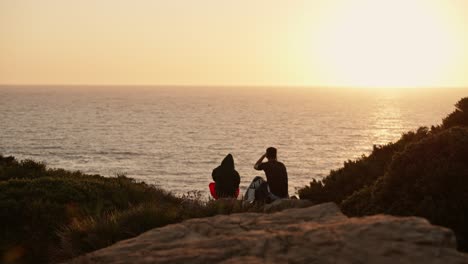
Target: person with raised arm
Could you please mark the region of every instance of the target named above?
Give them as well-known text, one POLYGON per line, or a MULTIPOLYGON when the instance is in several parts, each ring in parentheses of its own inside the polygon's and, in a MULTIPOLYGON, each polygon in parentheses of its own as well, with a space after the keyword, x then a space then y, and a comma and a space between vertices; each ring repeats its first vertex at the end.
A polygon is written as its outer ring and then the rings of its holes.
POLYGON ((265 173, 270 193, 273 195, 273 198, 278 199, 289 198, 288 191, 288 177, 286 167, 283 163, 277 160, 277 149, 273 147, 269 147, 266 151, 254 165, 254 169, 259 170, 263 170, 265 173), (263 162, 266 156, 268 162, 263 162))

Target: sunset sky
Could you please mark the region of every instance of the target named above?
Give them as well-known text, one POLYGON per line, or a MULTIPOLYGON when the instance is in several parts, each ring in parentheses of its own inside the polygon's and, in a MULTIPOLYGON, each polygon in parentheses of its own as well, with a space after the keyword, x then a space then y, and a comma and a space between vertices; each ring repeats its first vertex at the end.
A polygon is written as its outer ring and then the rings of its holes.
POLYGON ((308 0, 165 0, 0 0, 0 84, 72 84, 225 85, 358 86, 369 87, 468 86, 468 0, 308 0))

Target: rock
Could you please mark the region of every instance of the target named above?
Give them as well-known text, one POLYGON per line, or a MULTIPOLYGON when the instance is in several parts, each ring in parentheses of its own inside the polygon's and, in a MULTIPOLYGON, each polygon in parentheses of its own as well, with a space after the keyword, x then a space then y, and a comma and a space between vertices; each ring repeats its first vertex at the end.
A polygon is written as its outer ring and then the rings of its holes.
POLYGON ((249 213, 216 216, 208 218, 194 219, 160 228, 151 230, 137 237, 119 242, 112 246, 93 252, 70 261, 70 263, 287 263, 422 263, 427 264, 468 263, 468 256, 455 250, 455 240, 452 230, 432 225, 425 219, 414 217, 397 217, 381 215, 359 218, 348 218, 342 214, 337 206, 331 202, 306 208, 290 209, 271 214, 249 213))
POLYGON ((314 203, 308 200, 290 199, 280 199, 264 206, 264 212, 269 213, 281 211, 286 209, 295 208, 302 208, 309 207, 314 205, 314 203))

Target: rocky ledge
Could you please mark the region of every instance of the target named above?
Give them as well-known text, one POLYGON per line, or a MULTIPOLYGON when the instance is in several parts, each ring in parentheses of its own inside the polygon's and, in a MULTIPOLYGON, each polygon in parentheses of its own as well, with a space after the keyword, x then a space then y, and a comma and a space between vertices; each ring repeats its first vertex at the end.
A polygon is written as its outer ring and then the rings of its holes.
POLYGON ((288 263, 444 263, 468 263, 468 256, 455 250, 456 243, 452 230, 432 225, 425 219, 414 217, 396 217, 381 215, 359 218, 346 218, 334 203, 327 203, 305 208, 296 208, 270 214, 248 213, 218 216, 191 220, 161 228, 151 230, 135 238, 122 241, 111 246, 74 259, 69 263, 288 263))

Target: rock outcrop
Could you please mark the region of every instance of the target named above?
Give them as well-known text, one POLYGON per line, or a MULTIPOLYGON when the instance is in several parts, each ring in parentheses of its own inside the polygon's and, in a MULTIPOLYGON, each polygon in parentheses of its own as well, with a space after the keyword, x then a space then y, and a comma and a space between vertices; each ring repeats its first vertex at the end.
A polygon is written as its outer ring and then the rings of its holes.
POLYGON ((292 199, 279 199, 271 203, 264 206, 263 211, 266 213, 271 213, 293 208, 302 208, 309 207, 315 205, 314 203, 308 200, 292 199))
POLYGON ((110 247, 96 251, 75 259, 70 263, 289 263, 422 263, 426 264, 437 263, 468 263, 468 255, 455 251, 456 242, 451 230, 430 224, 427 220, 415 217, 396 217, 381 215, 359 218, 348 218, 342 214, 335 204, 327 203, 306 208, 290 209, 271 214, 251 213, 224 215, 207 218, 189 220, 184 222, 152 230, 132 239, 122 241, 110 247))

